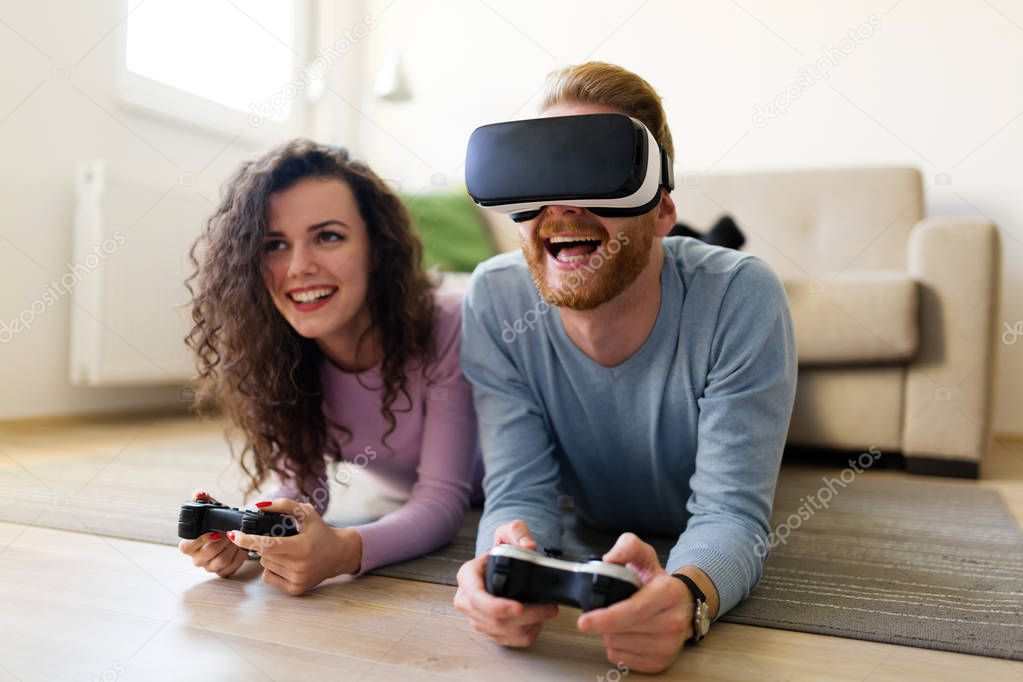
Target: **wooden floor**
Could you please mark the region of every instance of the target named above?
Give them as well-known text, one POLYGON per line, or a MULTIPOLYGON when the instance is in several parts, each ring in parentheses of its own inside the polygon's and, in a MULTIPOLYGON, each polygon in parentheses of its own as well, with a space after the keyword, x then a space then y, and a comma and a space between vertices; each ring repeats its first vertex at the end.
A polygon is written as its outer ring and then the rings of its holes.
MULTIPOLYGON (((300 598, 286 596, 261 583, 252 565, 230 580, 207 577, 172 547, 0 522, 0 681, 11 680, 285 680, 315 679, 416 681, 421 680, 609 680, 645 677, 637 673, 622 675, 607 662, 599 639, 579 634, 574 627, 576 612, 566 608, 529 650, 507 650, 492 644, 451 607, 452 587, 369 576, 357 580, 337 579, 300 598)), ((661 680, 906 680, 1023 680, 1023 663, 719 622, 701 645, 687 648, 661 680)), ((134 437, 165 443, 187 434, 217 426, 180 419, 155 419, 140 437, 138 419, 88 424, 71 422, 0 427, 0 466, 26 466, 34 458, 72 458, 74 453, 121 445, 134 437)), ((1023 520, 1023 442, 997 442, 977 484, 1001 491, 1018 519, 1023 520)))

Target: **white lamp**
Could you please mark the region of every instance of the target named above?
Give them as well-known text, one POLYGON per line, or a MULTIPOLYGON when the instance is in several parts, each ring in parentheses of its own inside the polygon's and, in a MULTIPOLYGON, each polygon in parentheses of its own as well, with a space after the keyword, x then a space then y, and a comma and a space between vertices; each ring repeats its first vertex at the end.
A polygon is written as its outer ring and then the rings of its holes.
POLYGON ((402 64, 401 53, 397 50, 392 50, 385 59, 377 75, 374 87, 374 93, 377 98, 391 102, 406 102, 411 100, 413 95, 409 84, 409 80, 402 64))

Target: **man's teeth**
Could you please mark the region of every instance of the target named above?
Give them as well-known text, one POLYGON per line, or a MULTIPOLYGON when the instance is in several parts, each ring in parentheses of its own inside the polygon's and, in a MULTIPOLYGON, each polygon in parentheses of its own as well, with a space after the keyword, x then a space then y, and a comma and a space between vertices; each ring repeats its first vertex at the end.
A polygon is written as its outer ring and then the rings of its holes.
POLYGON ((597 237, 583 236, 579 237, 569 236, 553 236, 549 238, 549 242, 553 244, 562 243, 587 242, 599 242, 602 240, 597 237))
POLYGON ((588 259, 590 254, 584 254, 572 256, 568 256, 563 252, 559 252, 555 259, 565 263, 572 263, 582 261, 588 259))
POLYGON ((325 288, 292 293, 291 296, 296 302, 311 302, 329 295, 336 289, 331 288, 325 288))

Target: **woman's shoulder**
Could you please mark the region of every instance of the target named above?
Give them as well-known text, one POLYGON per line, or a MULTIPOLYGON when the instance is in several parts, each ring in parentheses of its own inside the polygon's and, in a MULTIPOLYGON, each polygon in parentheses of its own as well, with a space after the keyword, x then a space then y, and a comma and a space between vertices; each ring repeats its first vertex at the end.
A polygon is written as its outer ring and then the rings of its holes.
POLYGON ((433 336, 439 355, 443 356, 445 349, 460 339, 461 327, 461 307, 463 294, 461 290, 441 286, 434 291, 434 317, 435 323, 433 336))
MULTIPOLYGON (((459 358, 461 334, 461 304, 464 293, 459 289, 441 286, 433 290, 433 300, 434 304, 432 337, 433 345, 432 360, 427 360, 427 365, 441 366, 453 364, 460 367, 459 358)), ((326 384, 349 387, 361 386, 364 379, 375 385, 379 378, 381 368, 380 363, 363 372, 349 372, 340 368, 321 352, 320 357, 320 368, 321 380, 326 384)), ((407 362, 407 371, 414 373, 422 370, 422 364, 419 359, 409 358, 407 362)))

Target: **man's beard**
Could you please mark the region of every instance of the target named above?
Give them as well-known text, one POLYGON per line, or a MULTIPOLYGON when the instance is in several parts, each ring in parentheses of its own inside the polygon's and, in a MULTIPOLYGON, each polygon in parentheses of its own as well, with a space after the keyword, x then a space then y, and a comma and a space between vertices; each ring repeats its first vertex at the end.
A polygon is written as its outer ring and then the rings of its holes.
POLYGON ((576 310, 591 310, 621 294, 633 283, 648 263, 653 237, 655 218, 652 211, 628 222, 625 229, 610 237, 602 226, 574 221, 545 221, 534 231, 532 241, 523 241, 523 251, 534 283, 543 298, 551 305, 576 310), (601 238, 601 244, 586 264, 574 270, 566 271, 555 270, 548 262, 548 253, 544 240, 559 231, 601 238), (547 282, 547 272, 552 269, 560 274, 559 283, 553 286, 547 282))

